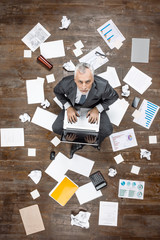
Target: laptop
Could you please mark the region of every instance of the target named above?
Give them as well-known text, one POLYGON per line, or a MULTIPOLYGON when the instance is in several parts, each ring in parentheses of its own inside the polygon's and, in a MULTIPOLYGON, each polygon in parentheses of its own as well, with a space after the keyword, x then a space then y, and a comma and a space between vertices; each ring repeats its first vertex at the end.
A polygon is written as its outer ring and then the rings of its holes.
POLYGON ((61 137, 61 140, 62 142, 73 143, 81 144, 98 146, 99 142, 99 135, 100 117, 100 112, 99 114, 98 123, 94 123, 92 124, 88 122, 88 118, 85 117, 90 109, 88 108, 82 108, 77 111, 80 116, 81 117, 77 117, 77 121, 76 123, 72 123, 68 122, 67 113, 67 109, 65 112, 63 125, 63 129, 61 137), (74 140, 72 141, 65 139, 67 138, 65 137, 69 135, 76 136, 74 140), (87 142, 88 137, 89 138, 96 140, 92 143, 87 142))

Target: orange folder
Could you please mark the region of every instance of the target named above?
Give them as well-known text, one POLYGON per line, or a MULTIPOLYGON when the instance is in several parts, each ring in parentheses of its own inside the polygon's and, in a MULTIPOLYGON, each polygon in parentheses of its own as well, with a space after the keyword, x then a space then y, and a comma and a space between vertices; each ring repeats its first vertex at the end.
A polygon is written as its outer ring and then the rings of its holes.
POLYGON ((78 188, 78 186, 71 180, 66 176, 64 176, 63 180, 56 185, 51 191, 49 194, 50 198, 51 197, 61 205, 64 206, 69 200, 71 198, 78 188))

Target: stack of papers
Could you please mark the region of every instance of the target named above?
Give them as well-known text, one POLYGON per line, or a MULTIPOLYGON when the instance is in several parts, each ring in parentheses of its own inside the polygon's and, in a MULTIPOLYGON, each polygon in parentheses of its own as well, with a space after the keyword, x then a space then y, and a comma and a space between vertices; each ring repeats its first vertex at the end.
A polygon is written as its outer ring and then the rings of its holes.
POLYGON ((52 126, 54 122, 57 117, 58 116, 50 112, 39 107, 37 107, 37 108, 31 121, 31 122, 44 128, 50 130, 48 131, 52 131, 52 126))
POLYGON ((107 71, 102 73, 97 76, 99 76, 107 80, 108 80, 109 84, 114 88, 119 87, 117 86, 121 86, 120 80, 119 79, 115 68, 113 67, 107 67, 107 71))
POLYGON ((51 34, 39 23, 34 27, 33 27, 29 33, 25 35, 25 36, 22 40, 33 52, 48 38, 51 34))
POLYGON ((99 212, 99 223, 97 224, 101 225, 112 226, 117 226, 118 216, 118 202, 110 202, 100 201, 99 212))
POLYGON ((133 65, 123 80, 125 82, 133 88, 138 92, 141 94, 143 94, 148 88, 152 83, 152 78, 147 75, 135 67, 133 65))
POLYGON ((111 122, 112 123, 117 126, 119 126, 119 125, 123 118, 125 113, 126 113, 127 109, 129 105, 129 103, 123 98, 121 99, 119 99, 113 103, 113 104, 109 106, 109 110, 106 111, 107 114, 111 122))
POLYGON ((26 80, 27 97, 28 103, 29 104, 34 104, 43 102, 45 98, 44 97, 44 78, 36 78, 38 79, 30 80, 26 80))
POLYGON ((132 43, 131 58, 131 62, 133 62, 148 63, 149 61, 149 51, 150 39, 136 38, 132 38, 132 43))
POLYGON ((109 136, 111 143, 113 151, 118 151, 124 149, 126 149, 132 147, 137 146, 137 141, 135 136, 134 129, 129 129, 127 130, 126 130, 119 132, 114 133, 109 136))
POLYGON ((55 58, 59 57, 63 57, 65 56, 65 52, 63 40, 58 40, 56 41, 46 42, 41 44, 40 47, 40 49, 41 55, 47 59, 55 58))
POLYGON ((114 21, 110 20, 108 21, 100 27, 97 30, 101 36, 110 48, 113 49, 115 46, 118 50, 122 45, 122 43, 125 39, 121 32, 119 30, 113 22, 114 21))
POLYGON ((1 147, 11 147, 24 146, 24 128, 1 128, 1 147))
POLYGON ((149 129, 159 109, 159 108, 160 107, 155 104, 145 99, 144 99, 138 111, 138 112, 137 116, 133 119, 133 123, 134 122, 148 129, 149 129))
POLYGON ((84 62, 90 64, 91 64, 94 69, 95 70, 107 62, 108 62, 108 58, 106 57, 104 57, 100 55, 96 55, 96 52, 100 52, 98 53, 105 55, 101 48, 99 46, 93 50, 86 55, 79 59, 79 62, 84 62))

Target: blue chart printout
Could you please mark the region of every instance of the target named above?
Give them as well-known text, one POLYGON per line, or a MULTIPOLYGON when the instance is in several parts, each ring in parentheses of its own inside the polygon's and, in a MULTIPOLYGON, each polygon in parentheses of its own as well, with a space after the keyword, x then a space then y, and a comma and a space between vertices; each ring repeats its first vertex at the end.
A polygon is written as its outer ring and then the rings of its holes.
POLYGON ((125 39, 125 38, 113 22, 114 21, 110 20, 108 21, 100 27, 97 30, 101 36, 110 48, 113 49, 119 41, 119 43, 122 43, 125 39))
POLYGON ((144 99, 138 111, 139 111, 140 115, 139 113, 138 117, 134 118, 133 122, 134 122, 148 129, 149 129, 159 109, 159 106, 158 106, 151 102, 145 99, 144 99))

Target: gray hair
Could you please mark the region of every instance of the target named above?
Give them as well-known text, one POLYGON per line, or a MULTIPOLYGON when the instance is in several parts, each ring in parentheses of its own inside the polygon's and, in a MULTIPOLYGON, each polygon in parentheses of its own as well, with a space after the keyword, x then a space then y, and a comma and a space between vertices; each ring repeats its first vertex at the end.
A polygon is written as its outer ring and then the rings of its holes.
POLYGON ((90 64, 81 62, 82 63, 78 63, 75 68, 74 76, 75 78, 78 70, 80 73, 85 73, 86 71, 86 69, 90 69, 92 75, 94 76, 94 70, 92 66, 90 64))

